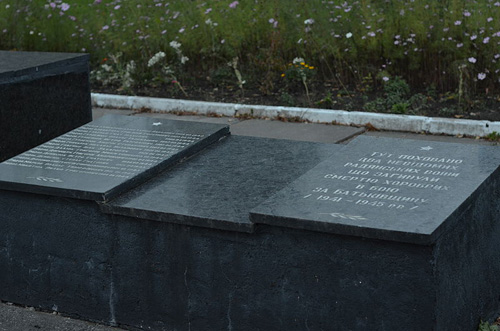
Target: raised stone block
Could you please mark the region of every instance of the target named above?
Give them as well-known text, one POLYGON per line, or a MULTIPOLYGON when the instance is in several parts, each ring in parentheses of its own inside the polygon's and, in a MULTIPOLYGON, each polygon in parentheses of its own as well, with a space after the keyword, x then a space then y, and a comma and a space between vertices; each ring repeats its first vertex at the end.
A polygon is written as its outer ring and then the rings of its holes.
MULTIPOLYGON (((168 162, 168 168, 132 183, 135 177, 121 178, 127 183, 118 190, 98 189, 91 195, 66 192, 48 179, 68 174, 89 182, 87 190, 111 179, 83 160, 108 161, 109 151, 117 149, 119 157, 132 161, 130 156, 146 149, 143 138, 130 140, 129 134, 105 136, 77 131, 78 135, 31 158, 5 161, 0 170, 0 175, 10 168, 11 176, 0 183, 0 299, 117 325, 155 329, 314 330, 449 330, 476 330, 480 318, 489 319, 500 309, 500 263, 499 168, 500 152, 494 147, 360 137, 345 146, 234 136, 218 139, 225 134, 224 128, 210 127, 207 138, 214 140, 184 162, 168 162), (68 162, 68 157, 54 158, 62 146, 69 146, 87 136, 93 151, 101 149, 106 153, 68 162), (63 169, 40 169, 27 162, 46 158, 63 162, 63 169), (91 174, 68 171, 69 165, 90 167, 91 174), (85 198, 104 196, 111 199, 98 204, 85 198), (27 173, 47 179, 27 183, 27 173), (144 146, 129 154, 122 148, 144 146), (125 139, 110 147, 116 136, 125 139)), ((141 128, 155 133, 168 125, 161 119, 141 119, 141 128)), ((121 128, 139 129, 133 118, 109 118, 121 128)), ((111 123, 97 122, 108 131, 117 129, 111 123)), ((164 146, 171 143, 152 139, 164 146)))
POLYGON ((494 147, 380 138, 358 137, 337 154, 321 163, 251 212, 251 219, 253 223, 332 234, 331 254, 338 262, 337 269, 331 271, 338 274, 339 281, 328 286, 345 310, 351 312, 349 317, 338 316, 346 328, 356 328, 355 317, 361 317, 375 329, 395 329, 412 316, 411 327, 421 330, 444 330, 455 324, 464 330, 474 330, 480 317, 486 318, 499 309, 500 282, 494 281, 500 273, 500 251, 497 246, 500 232, 499 199, 499 178, 500 150, 494 147), (346 259, 334 252, 344 252, 346 259))
POLYGON ((191 155, 229 133, 228 126, 216 124, 166 120, 150 118, 113 115, 107 115, 12 158, 0 164, 0 188, 90 200, 103 201, 137 185, 142 181, 151 177, 183 158, 191 155))
POLYGON ((89 78, 89 55, 85 54, 25 52, 0 51, 0 162, 80 126, 92 121, 89 78))

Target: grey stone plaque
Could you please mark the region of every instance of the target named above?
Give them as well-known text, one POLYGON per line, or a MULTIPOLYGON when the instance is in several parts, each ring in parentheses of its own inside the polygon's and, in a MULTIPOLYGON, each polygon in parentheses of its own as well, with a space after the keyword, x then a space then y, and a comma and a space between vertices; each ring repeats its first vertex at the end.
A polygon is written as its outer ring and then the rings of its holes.
POLYGON ((146 179, 158 173, 181 158, 188 156, 229 133, 227 126, 223 125, 115 115, 108 115, 76 129, 6 161, 0 164, 0 188, 93 200, 107 200, 146 179))
POLYGON ((500 163, 500 149, 495 147, 397 139, 366 137, 361 136, 355 139, 336 155, 321 163, 252 211, 251 218, 253 222, 342 234, 423 244, 433 243, 448 228, 453 226, 474 199, 484 182, 498 175, 497 169, 500 163))

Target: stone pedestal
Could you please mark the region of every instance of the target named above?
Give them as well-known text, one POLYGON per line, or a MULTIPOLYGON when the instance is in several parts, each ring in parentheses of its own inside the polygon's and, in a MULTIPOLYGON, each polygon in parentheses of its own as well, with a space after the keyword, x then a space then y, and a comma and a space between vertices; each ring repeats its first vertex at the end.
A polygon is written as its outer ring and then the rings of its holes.
POLYGON ((89 56, 84 54, 26 52, 20 52, 0 51, 0 162, 80 126, 92 120, 89 78, 89 56))

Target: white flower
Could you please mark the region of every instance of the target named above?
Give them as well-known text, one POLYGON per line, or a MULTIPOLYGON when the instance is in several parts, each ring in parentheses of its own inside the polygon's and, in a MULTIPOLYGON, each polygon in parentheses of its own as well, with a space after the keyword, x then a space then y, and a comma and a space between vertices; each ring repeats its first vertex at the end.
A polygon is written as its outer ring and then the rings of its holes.
POLYGON ((303 58, 297 57, 295 58, 294 58, 292 62, 294 63, 292 64, 299 64, 297 63, 305 62, 305 60, 303 58))
POLYGON ((469 57, 468 60, 470 63, 476 63, 477 59, 476 61, 476 58, 472 57, 469 57))
POLYGON ((174 40, 170 42, 169 45, 173 48, 177 50, 181 47, 181 44, 178 42, 174 40))
POLYGON ((182 65, 183 64, 184 64, 190 59, 186 56, 182 56, 180 60, 182 65))
POLYGON ((480 80, 484 80, 486 78, 486 74, 484 73, 478 73, 477 78, 480 80))
POLYGON ((307 18, 304 22, 304 24, 309 25, 315 24, 313 23, 315 22, 314 19, 310 18, 308 20, 307 18))
POLYGON ((166 56, 166 54, 165 53, 160 51, 161 52, 156 53, 148 62, 148 67, 152 67, 153 66, 166 56))
POLYGON ((347 39, 348 38, 351 38, 352 37, 352 33, 350 32, 349 32, 345 35, 347 39))

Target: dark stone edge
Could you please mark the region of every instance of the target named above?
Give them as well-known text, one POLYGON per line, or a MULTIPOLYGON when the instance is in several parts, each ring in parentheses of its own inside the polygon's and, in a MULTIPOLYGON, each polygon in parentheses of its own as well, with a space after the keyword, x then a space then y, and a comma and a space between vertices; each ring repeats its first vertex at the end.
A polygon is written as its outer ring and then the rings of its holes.
POLYGON ((67 59, 54 61, 54 62, 19 70, 8 71, 0 74, 0 85, 7 84, 11 84, 21 82, 30 81, 46 77, 72 73, 82 73, 89 72, 90 68, 89 64, 90 56, 89 54, 71 53, 64 53, 67 54, 75 54, 75 57, 67 59), (35 67, 39 69, 35 71, 35 67))
POLYGON ((103 197, 102 202, 106 202, 142 184, 151 179, 160 173, 182 161, 182 160, 190 157, 199 152, 208 146, 216 142, 230 134, 229 126, 224 126, 204 139, 198 142, 155 166, 116 186, 109 191, 103 193, 103 197))
POLYGON ((103 213, 113 215, 127 216, 139 220, 146 220, 153 221, 176 224, 186 226, 193 226, 203 228, 236 232, 253 233, 255 226, 253 223, 243 223, 198 216, 185 215, 174 213, 160 212, 128 207, 113 206, 103 202, 98 202, 99 208, 103 213))

